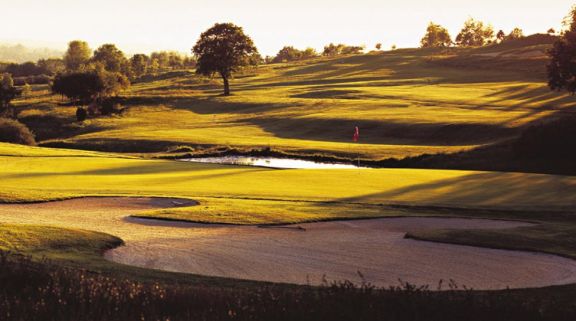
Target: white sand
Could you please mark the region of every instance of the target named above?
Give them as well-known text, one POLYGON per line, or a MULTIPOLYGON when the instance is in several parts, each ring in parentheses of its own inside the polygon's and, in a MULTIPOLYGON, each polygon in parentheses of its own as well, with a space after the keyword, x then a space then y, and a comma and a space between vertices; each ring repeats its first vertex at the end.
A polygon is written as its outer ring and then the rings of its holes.
POLYGON ((318 284, 324 274, 328 280, 348 280, 359 283, 358 271, 362 273, 367 281, 379 286, 399 285, 398 279, 420 285, 429 283, 434 289, 440 279, 453 279, 459 284, 478 289, 492 289, 532 287, 576 283, 576 261, 552 255, 443 244, 404 239, 405 232, 420 229, 450 228, 455 229, 484 229, 511 228, 529 225, 525 223, 472 219, 428 218, 390 218, 367 220, 301 224, 305 230, 290 228, 267 228, 195 224, 126 218, 143 210, 175 206, 174 200, 141 198, 85 198, 49 203, 17 205, 0 204, 0 222, 51 225, 100 231, 117 236, 126 241, 127 245, 107 252, 105 257, 116 262, 150 268, 206 275, 277 282, 318 284))

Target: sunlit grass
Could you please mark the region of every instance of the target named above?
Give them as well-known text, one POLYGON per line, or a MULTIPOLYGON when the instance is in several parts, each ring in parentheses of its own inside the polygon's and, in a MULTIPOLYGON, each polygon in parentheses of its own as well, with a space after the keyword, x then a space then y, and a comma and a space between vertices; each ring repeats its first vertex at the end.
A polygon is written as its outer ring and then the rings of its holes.
MULTIPOLYGON (((543 78, 543 60, 523 62, 531 68, 542 68, 542 72, 531 73, 485 68, 450 68, 430 62, 431 58, 442 54, 429 50, 401 50, 392 52, 335 58, 322 58, 298 63, 267 65, 237 75, 232 82, 233 96, 221 97, 219 80, 200 79, 192 73, 176 73, 171 77, 135 83, 130 91, 123 94, 130 110, 121 117, 106 117, 90 120, 68 137, 50 138, 54 140, 65 139, 68 143, 89 146, 108 140, 137 142, 143 146, 149 141, 160 141, 174 145, 218 145, 251 148, 266 148, 301 153, 313 153, 377 159, 459 151, 502 140, 517 134, 516 129, 531 122, 548 117, 560 110, 574 105, 569 97, 549 91, 543 78), (354 126, 360 126, 361 144, 350 144, 354 126)), ((16 103, 23 108, 22 115, 52 113, 73 120, 74 107, 56 106, 61 99, 39 90, 42 95, 31 96, 16 103)), ((508 55, 524 48, 503 48, 508 55)))
MULTIPOLYGON (((198 197, 215 197, 235 199, 254 199, 379 204, 411 204, 468 207, 567 209, 576 202, 576 178, 560 176, 511 173, 407 169, 397 169, 283 170, 180 162, 109 157, 96 157, 0 157, 2 168, 0 175, 0 194, 4 201, 27 201, 95 195, 164 196, 193 198, 198 197)), ((35 153, 44 150, 50 155, 51 149, 32 149, 24 148, 22 153, 35 153)))

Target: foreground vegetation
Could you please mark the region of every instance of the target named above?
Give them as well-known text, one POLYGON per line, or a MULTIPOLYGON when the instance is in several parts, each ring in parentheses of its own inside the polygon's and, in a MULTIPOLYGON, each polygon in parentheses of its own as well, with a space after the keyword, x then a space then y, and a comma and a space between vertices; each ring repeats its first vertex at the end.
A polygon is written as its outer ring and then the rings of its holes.
POLYGON ((12 320, 40 319, 45 320, 137 320, 362 320, 444 320, 508 320, 512 318, 524 320, 572 320, 576 312, 576 307, 571 299, 520 294, 513 292, 486 293, 458 292, 453 284, 445 285, 450 291, 437 293, 407 285, 389 289, 377 289, 367 285, 357 287, 348 283, 327 284, 321 288, 305 287, 289 288, 269 285, 246 289, 230 289, 214 287, 144 283, 122 278, 95 274, 88 271, 66 268, 46 262, 39 264, 22 257, 14 257, 0 251, 0 279, 3 285, 0 295, 0 305, 1 317, 12 320))

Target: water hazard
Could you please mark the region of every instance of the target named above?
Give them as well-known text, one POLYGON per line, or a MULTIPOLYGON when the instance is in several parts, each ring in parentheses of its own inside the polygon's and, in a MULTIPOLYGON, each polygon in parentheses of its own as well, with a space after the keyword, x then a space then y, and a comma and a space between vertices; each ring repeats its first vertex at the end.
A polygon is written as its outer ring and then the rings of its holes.
POLYGON ((290 158, 261 157, 241 156, 222 156, 218 157, 209 157, 195 158, 181 159, 181 161, 186 161, 204 163, 224 164, 235 165, 252 166, 276 168, 291 169, 343 169, 366 168, 361 165, 363 164, 338 163, 318 162, 314 161, 290 158))

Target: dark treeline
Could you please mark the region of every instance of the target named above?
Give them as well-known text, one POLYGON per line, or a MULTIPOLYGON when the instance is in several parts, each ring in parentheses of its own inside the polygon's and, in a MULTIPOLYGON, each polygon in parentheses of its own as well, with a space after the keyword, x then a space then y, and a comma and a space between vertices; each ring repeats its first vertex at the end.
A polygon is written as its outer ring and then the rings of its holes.
MULTIPOLYGON (((67 52, 63 58, 57 58, 41 59, 36 62, 12 63, 0 62, 0 72, 11 74, 17 86, 21 86, 26 83, 31 84, 45 84, 49 83, 52 77, 59 73, 67 71, 77 71, 80 66, 86 66, 90 62, 94 62, 113 59, 114 54, 106 57, 115 47, 114 45, 105 45, 99 48, 99 56, 90 61, 92 57, 92 53, 87 44, 85 48, 82 47, 85 43, 81 41, 74 41, 69 44, 67 52), (82 61, 82 55, 85 55, 86 59, 82 61), (89 50, 88 54, 83 50, 89 50)), ((125 65, 123 71, 128 77, 134 79, 147 74, 153 74, 164 71, 191 68, 195 67, 195 61, 193 57, 187 56, 174 51, 161 51, 154 52, 149 55, 143 54, 136 54, 127 59, 123 52, 117 56, 118 59, 125 60, 125 65)))
POLYGON ((165 284, 141 282, 58 266, 46 261, 37 263, 23 257, 0 252, 0 319, 13 321, 28 320, 64 321, 69 320, 123 320, 278 320, 332 320, 453 321, 508 321, 512 320, 535 321, 562 321, 573 320, 576 316, 576 308, 571 295, 566 295, 561 299, 544 294, 528 294, 511 291, 491 292, 474 292, 460 289, 452 282, 445 284, 441 292, 432 291, 426 287, 417 287, 407 284, 382 290, 368 285, 356 286, 349 282, 326 284, 321 287, 299 286, 252 285, 244 288, 232 288, 216 286, 165 284))
MULTIPOLYGON (((421 40, 421 47, 426 48, 436 47, 442 48, 446 48, 454 46, 461 47, 479 47, 487 45, 502 43, 506 41, 524 38, 524 34, 521 28, 516 27, 507 34, 502 30, 495 32, 492 26, 481 21, 469 18, 464 24, 461 30, 453 40, 447 29, 440 25, 430 22, 424 36, 421 40)), ((546 33, 550 35, 555 35, 556 31, 551 27, 546 33)))
POLYGON ((276 63, 287 62, 310 59, 322 56, 332 56, 352 54, 359 54, 363 52, 365 48, 362 46, 351 46, 343 44, 335 44, 331 43, 325 46, 322 53, 320 54, 313 48, 309 47, 303 50, 296 49, 292 46, 285 46, 277 53, 275 57, 266 57, 265 63, 276 63))

